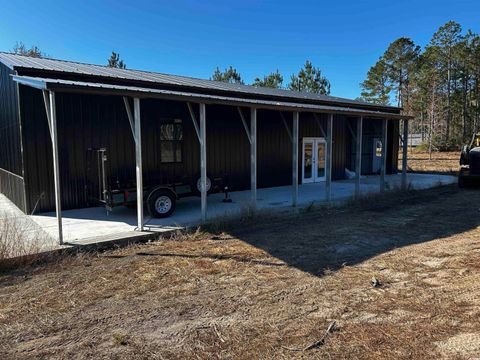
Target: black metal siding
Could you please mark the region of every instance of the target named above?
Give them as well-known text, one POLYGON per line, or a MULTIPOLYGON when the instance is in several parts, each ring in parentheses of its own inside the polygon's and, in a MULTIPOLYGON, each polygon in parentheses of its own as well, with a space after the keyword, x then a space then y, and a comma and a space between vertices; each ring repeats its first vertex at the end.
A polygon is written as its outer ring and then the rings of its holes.
MULTIPOLYGON (((372 161, 374 150, 374 146, 373 141, 375 137, 382 138, 382 121, 377 119, 363 119, 362 139, 362 174, 373 174, 372 167, 372 161)), ((387 132, 387 165, 386 174, 394 174, 398 172, 398 137, 399 121, 389 121, 387 132)), ((351 171, 355 172, 356 146, 355 140, 351 133, 356 135, 357 129, 357 118, 348 118, 348 122, 350 125, 350 129, 346 128, 345 136, 345 140, 347 152, 346 157, 346 167, 351 171)))
POLYGON ((25 191, 23 181, 23 172, 22 153, 21 132, 17 88, 17 84, 12 80, 11 76, 15 73, 4 65, 0 63, 0 173, 0 192, 4 193, 7 197, 21 209, 25 211, 25 191))
MULTIPOLYGON (((133 139, 123 102, 120 97, 58 93, 56 97, 59 141, 59 153, 63 209, 69 209, 89 206, 85 190, 87 179, 87 148, 107 148, 110 183, 133 184, 135 180, 135 157, 133 139)), ((145 184, 179 181, 199 176, 199 143, 186 104, 181 102, 146 99, 141 101, 143 167, 145 184), (183 162, 175 164, 160 163, 160 148, 159 129, 162 120, 169 117, 182 119, 184 127, 183 162)), ((249 189, 250 184, 250 146, 236 107, 207 104, 207 172, 214 177, 227 177, 231 190, 249 189)), ((22 117, 24 121, 26 180, 27 184, 29 204, 39 203, 37 211, 54 210, 54 195, 51 142, 41 92, 30 88, 21 87, 22 101, 22 117)), ((291 184, 292 155, 291 142, 278 111, 258 110, 257 117, 257 175, 259 188, 291 184)), ((334 125, 332 176, 335 180, 344 178, 347 154, 346 118, 336 116, 334 125)), ((321 137, 322 133, 312 114, 300 114, 300 137, 321 137)), ((288 126, 292 126, 292 113, 284 113, 288 126)), ((321 122, 326 132, 327 115, 320 115, 321 122)), ((249 109, 244 109, 245 117, 249 123, 249 109)), ((196 113, 198 118, 198 105, 193 104, 196 113)))

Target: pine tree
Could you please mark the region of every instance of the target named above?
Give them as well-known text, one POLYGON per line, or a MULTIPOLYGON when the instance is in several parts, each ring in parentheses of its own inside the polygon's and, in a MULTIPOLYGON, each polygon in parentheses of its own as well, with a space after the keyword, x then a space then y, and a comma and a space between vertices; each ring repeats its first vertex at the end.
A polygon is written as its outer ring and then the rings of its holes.
POLYGON ((449 21, 435 32, 430 42, 430 46, 435 47, 439 54, 440 65, 443 73, 443 82, 446 83, 447 95, 447 102, 446 106, 447 110, 446 122, 445 141, 449 142, 450 132, 450 127, 452 119, 451 99, 452 97, 452 76, 454 61, 454 52, 456 47, 462 40, 461 34, 462 30, 461 25, 453 21, 449 21))
POLYGON ((261 79, 257 77, 252 85, 256 87, 278 88, 282 88, 283 82, 283 77, 279 72, 277 69, 276 72, 273 72, 268 75, 264 76, 263 79, 261 79))
POLYGON ((402 37, 391 43, 383 55, 383 59, 386 65, 385 69, 388 77, 388 81, 391 87, 395 92, 395 96, 397 100, 397 106, 406 108, 404 112, 409 113, 410 82, 412 75, 415 70, 420 52, 420 47, 415 45, 415 43, 409 38, 402 37))
POLYGON ((390 101, 390 96, 391 88, 388 84, 388 77, 387 73, 386 64, 384 60, 380 58, 375 65, 371 67, 367 74, 367 79, 361 83, 362 90, 360 99, 369 102, 377 104, 385 105, 389 105, 390 101))
POLYGON ((120 59, 120 54, 117 53, 113 51, 109 59, 108 60, 107 66, 115 68, 126 69, 126 65, 123 60, 120 59))
POLYGON ((241 76, 237 70, 231 66, 228 67, 230 68, 226 68, 223 72, 217 67, 214 71, 210 80, 212 80, 230 83, 244 84, 243 79, 242 81, 241 76))
POLYGON ((322 76, 321 70, 313 66, 311 62, 307 60, 304 66, 297 75, 293 74, 291 77, 291 80, 288 86, 288 89, 292 90, 308 92, 321 94, 328 95, 330 94, 330 81, 326 77, 322 76))

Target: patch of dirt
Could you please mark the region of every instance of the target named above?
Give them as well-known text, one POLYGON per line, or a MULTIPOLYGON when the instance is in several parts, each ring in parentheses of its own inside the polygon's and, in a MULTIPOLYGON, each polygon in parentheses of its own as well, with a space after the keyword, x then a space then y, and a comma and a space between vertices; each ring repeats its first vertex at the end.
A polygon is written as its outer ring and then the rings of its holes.
POLYGON ((453 336, 444 341, 436 343, 441 353, 447 356, 450 355, 454 355, 458 354, 475 356, 480 357, 480 333, 462 333, 453 336))
POLYGON ((107 358, 112 359, 230 359, 269 358, 400 359, 463 358, 479 356, 480 290, 480 217, 464 211, 472 204, 480 203, 480 192, 471 189, 459 190, 452 186, 403 194, 390 193, 371 202, 369 198, 342 208, 320 208, 294 215, 242 220, 223 233, 215 234, 199 231, 156 242, 99 253, 83 254, 0 274, 0 359, 44 358, 53 359, 107 358), (322 338, 333 320, 337 325, 321 345, 307 351, 297 351, 322 338), (379 279, 380 284, 373 288, 371 278, 379 279))

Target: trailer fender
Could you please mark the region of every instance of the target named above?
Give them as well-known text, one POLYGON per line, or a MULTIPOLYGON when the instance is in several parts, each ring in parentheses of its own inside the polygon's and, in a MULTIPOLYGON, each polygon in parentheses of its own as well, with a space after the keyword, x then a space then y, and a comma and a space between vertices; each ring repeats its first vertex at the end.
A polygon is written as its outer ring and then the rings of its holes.
POLYGON ((176 192, 170 187, 164 185, 160 185, 155 187, 154 187, 151 189, 149 191, 147 195, 146 201, 148 202, 152 194, 153 194, 159 190, 166 190, 171 192, 174 197, 174 198, 178 200, 179 198, 176 192))

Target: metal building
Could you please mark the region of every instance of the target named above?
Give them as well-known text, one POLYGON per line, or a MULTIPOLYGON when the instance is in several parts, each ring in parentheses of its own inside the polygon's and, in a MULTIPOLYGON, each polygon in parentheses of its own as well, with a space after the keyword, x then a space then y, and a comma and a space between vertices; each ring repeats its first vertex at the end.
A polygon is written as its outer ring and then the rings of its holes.
MULTIPOLYGON (((188 184, 198 181, 202 204, 202 219, 206 218, 207 181, 219 179, 230 191, 252 189, 252 204, 255 204, 256 188, 291 185, 294 205, 300 183, 325 181, 329 193, 331 180, 346 178, 346 172, 355 174, 359 190, 360 174, 380 174, 380 188, 385 174, 397 172, 399 124, 402 119, 404 137, 408 134, 408 117, 401 115, 399 108, 321 95, 224 83, 178 76, 48 59, 32 58, 0 52, 0 190, 26 214, 56 210, 59 221, 59 236, 61 241, 61 210, 97 206, 91 197, 99 183, 91 182, 95 165, 92 159, 93 148, 105 151, 108 157, 104 171, 109 174, 106 187, 135 188, 140 195, 145 187, 160 184, 188 184)), ((142 195, 137 198, 138 226, 142 230, 143 218, 142 195)), ((403 185, 407 184, 404 172, 403 185)))

